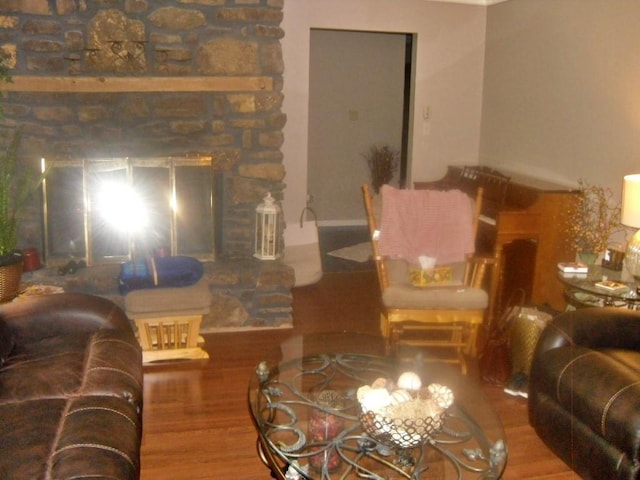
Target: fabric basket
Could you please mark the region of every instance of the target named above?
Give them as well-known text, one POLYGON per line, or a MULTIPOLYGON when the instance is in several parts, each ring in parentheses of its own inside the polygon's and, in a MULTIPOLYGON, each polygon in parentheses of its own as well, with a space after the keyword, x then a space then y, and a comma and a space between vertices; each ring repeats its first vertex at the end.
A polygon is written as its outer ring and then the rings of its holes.
POLYGON ((538 339, 547 323, 553 317, 549 314, 530 307, 523 307, 518 316, 513 322, 510 329, 510 348, 511 354, 512 372, 517 373, 522 372, 529 375, 534 352, 538 339))

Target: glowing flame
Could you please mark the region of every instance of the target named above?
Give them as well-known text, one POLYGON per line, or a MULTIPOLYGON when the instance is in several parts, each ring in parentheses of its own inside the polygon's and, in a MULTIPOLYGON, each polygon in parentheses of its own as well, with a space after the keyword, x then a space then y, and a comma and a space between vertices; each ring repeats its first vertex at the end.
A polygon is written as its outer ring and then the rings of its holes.
POLYGON ((140 230, 149 226, 149 217, 147 209, 143 200, 140 195, 135 192, 131 186, 125 184, 115 183, 107 183, 103 184, 97 197, 97 207, 98 211, 107 224, 119 230, 127 232, 133 232, 140 230))

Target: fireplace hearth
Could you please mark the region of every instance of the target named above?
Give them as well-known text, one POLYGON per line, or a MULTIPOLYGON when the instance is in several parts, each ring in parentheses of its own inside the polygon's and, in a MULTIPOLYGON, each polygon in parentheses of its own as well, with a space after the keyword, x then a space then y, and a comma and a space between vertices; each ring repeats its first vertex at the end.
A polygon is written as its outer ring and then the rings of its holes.
MULTIPOLYGON (((212 298, 211 312, 203 320, 201 332, 218 332, 227 330, 248 329, 271 327, 285 328, 292 326, 291 290, 294 284, 294 269, 278 261, 247 260, 219 260, 211 262, 204 262, 204 277, 208 282, 212 298)), ((74 274, 60 275, 57 268, 48 267, 24 273, 22 279, 24 285, 41 285, 60 287, 67 292, 80 292, 106 297, 124 309, 124 297, 119 293, 117 280, 120 273, 120 264, 104 264, 78 269, 74 274)))

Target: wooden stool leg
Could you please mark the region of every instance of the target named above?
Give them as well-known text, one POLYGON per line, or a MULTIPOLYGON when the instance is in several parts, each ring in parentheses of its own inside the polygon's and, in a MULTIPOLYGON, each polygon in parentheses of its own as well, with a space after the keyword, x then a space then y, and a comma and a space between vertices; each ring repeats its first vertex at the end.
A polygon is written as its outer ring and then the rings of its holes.
POLYGON ((208 353, 200 347, 204 344, 204 340, 199 334, 200 325, 202 320, 202 315, 185 315, 156 318, 134 318, 138 331, 138 338, 143 351, 143 364, 164 360, 209 359, 208 353))

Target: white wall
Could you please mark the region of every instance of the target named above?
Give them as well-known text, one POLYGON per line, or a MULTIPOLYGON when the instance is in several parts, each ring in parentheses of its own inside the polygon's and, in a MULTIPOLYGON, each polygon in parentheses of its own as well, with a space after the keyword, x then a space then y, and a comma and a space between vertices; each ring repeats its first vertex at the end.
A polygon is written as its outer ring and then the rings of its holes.
POLYGON ((575 184, 581 179, 611 188, 618 199, 621 192, 622 178, 625 174, 640 172, 640 58, 638 46, 640 42, 640 2, 633 0, 537 0, 512 0, 488 8, 484 104, 482 119, 481 163, 494 165, 499 169, 509 168, 575 184))
MULTIPOLYGON (((486 54, 480 163, 489 164, 503 171, 510 169, 574 185, 581 179, 611 189, 614 203, 621 200, 622 178, 627 174, 640 172, 640 30, 640 2, 633 0, 511 0, 488 8, 486 54)), ((614 234, 613 239, 624 242, 630 238, 631 229, 614 234)))
POLYGON ((286 221, 295 221, 306 203, 307 181, 310 29, 316 28, 413 33, 417 34, 415 67, 416 71, 413 116, 414 126, 409 145, 409 182, 443 177, 448 164, 478 164, 486 15, 487 7, 412 0, 286 0, 284 8, 284 19, 282 24, 285 34, 282 43, 285 68, 284 77, 284 112, 287 116, 283 149, 287 184, 283 206, 286 221), (421 118, 424 106, 430 106, 431 117, 428 123, 421 118))
MULTIPOLYGON (((363 154, 374 145, 388 145, 398 152, 402 145, 406 35, 396 34, 313 29, 311 39, 308 157, 307 188, 313 200, 310 204, 322 225, 352 225, 363 216, 363 204, 360 186, 370 180, 370 172, 363 154)), ((399 170, 392 181, 398 184, 399 170)))

